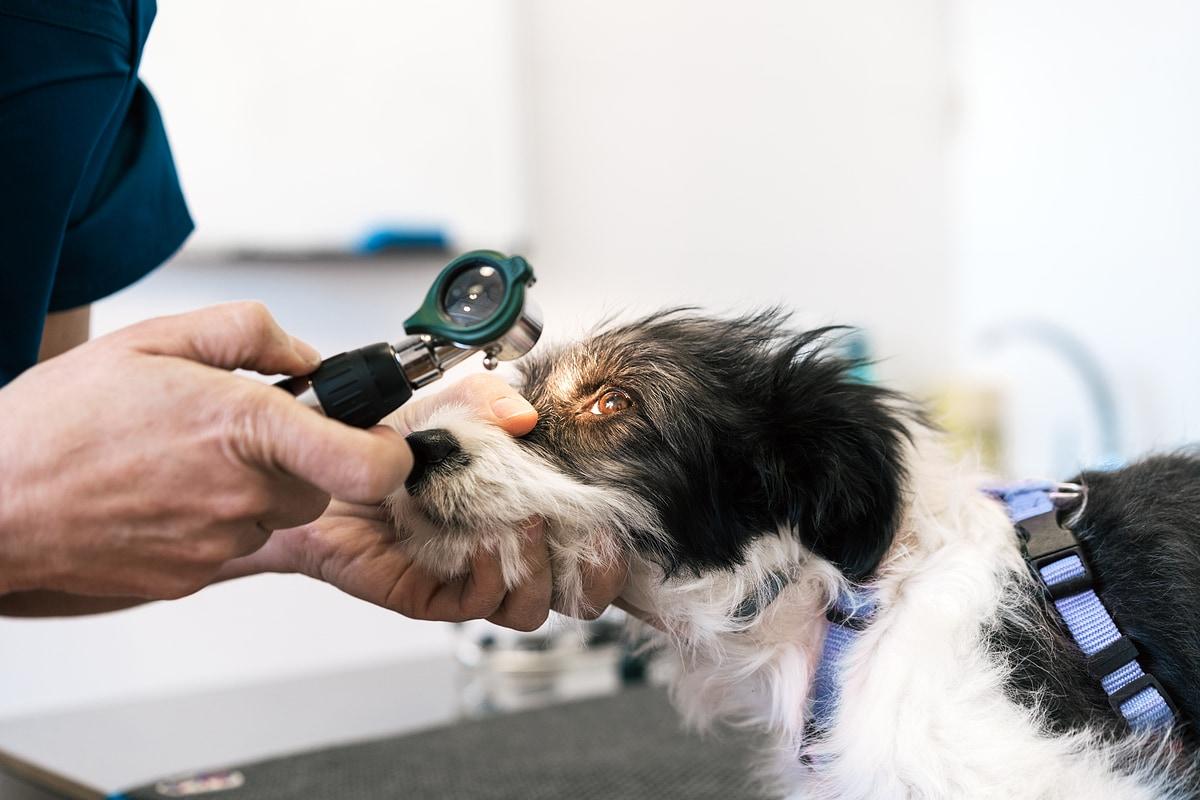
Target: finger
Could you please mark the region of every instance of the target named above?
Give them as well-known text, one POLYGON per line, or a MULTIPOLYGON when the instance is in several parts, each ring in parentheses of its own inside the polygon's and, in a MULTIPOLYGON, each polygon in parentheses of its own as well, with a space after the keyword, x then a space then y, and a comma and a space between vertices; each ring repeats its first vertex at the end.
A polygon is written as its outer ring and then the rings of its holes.
POLYGON ((290 396, 271 387, 250 384, 250 389, 260 398, 247 413, 258 416, 252 423, 233 426, 233 434, 248 440, 236 443, 251 461, 280 469, 340 499, 354 503, 377 504, 401 488, 412 467, 412 452, 402 436, 386 427, 361 430, 327 418, 295 402, 290 396))
POLYGON ((493 614, 501 606, 506 594, 500 563, 496 556, 481 552, 472 559, 469 575, 464 578, 440 585, 431 595, 427 608, 428 618, 456 622, 485 618, 493 614))
POLYGON ((144 352, 179 357, 224 369, 245 368, 264 374, 282 374, 297 375, 311 372, 319 366, 321 359, 317 351, 310 346, 286 333, 263 304, 251 300, 212 306, 192 312, 149 320, 120 332, 144 352))
POLYGON ((624 558, 601 565, 587 565, 582 568, 582 597, 584 606, 578 613, 585 619, 593 619, 599 616, 618 596, 624 589, 628 579, 628 566, 624 558))
POLYGON ((655 615, 648 612, 633 604, 621 597, 619 597, 614 600, 613 604, 631 616, 647 624, 664 631, 667 629, 664 623, 655 615))
POLYGON ((329 493, 317 489, 304 481, 289 475, 283 475, 276 480, 270 491, 271 507, 257 519, 262 526, 271 531, 299 526, 319 518, 328 506, 331 498, 329 493))
POLYGON ((538 418, 537 412, 527 400, 512 390, 512 394, 500 396, 491 400, 488 407, 496 424, 512 436, 522 436, 532 431, 536 425, 538 418))
POLYGON ((513 436, 521 436, 532 430, 538 419, 537 411, 518 391, 497 376, 480 374, 469 376, 434 395, 422 398, 406 405, 392 421, 393 425, 405 434, 410 433, 417 421, 427 418, 435 407, 451 403, 463 404, 481 419, 497 425, 513 436))
POLYGON ((232 538, 231 552, 225 555, 222 561, 230 560, 250 555, 256 552, 267 543, 271 535, 271 529, 255 523, 245 523, 237 526, 232 538))
POLYGON ((520 585, 509 590, 496 612, 487 618, 490 622, 519 631, 534 631, 547 620, 550 608, 553 585, 549 553, 544 537, 544 524, 538 521, 526 528, 524 532, 525 540, 522 556, 530 571, 529 575, 520 585))
POLYGON ((298 571, 295 561, 287 546, 286 538, 289 530, 275 530, 261 548, 249 554, 226 561, 213 577, 212 583, 263 573, 285 573, 298 571))

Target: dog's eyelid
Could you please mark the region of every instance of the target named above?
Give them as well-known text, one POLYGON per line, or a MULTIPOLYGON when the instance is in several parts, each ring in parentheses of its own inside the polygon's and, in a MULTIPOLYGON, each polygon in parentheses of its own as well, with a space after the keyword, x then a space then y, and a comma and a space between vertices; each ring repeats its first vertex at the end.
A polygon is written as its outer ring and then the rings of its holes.
POLYGON ((605 377, 601 377, 581 382, 574 389, 580 397, 595 397, 614 387, 611 382, 610 378, 605 377))

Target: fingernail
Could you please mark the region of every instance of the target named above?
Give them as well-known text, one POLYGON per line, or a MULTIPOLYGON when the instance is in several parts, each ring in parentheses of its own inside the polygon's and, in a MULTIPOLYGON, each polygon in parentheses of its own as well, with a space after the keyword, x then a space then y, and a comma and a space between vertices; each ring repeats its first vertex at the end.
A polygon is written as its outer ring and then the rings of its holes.
POLYGON ((310 345, 294 337, 292 339, 293 349, 304 361, 314 367, 319 366, 322 360, 319 352, 310 345))
POLYGON ((532 405, 522 397, 504 396, 493 401, 491 407, 493 412, 500 421, 523 415, 527 415, 535 411, 532 405))

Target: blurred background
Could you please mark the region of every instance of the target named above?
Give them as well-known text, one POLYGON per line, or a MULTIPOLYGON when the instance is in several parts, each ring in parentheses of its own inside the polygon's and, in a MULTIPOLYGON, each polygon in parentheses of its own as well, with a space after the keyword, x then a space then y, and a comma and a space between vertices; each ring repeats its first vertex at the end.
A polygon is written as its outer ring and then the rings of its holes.
MULTIPOLYGON (((1200 5, 1182 0, 1058 2, 955 0, 841 3, 758 0, 733 4, 704 0, 478 0, 467 4, 428 0, 162 1, 142 72, 160 103, 198 231, 174 262, 96 308, 96 334, 151 316, 241 297, 264 300, 288 329, 329 353, 395 337, 449 253, 362 255, 385 234, 448 241, 449 252, 481 246, 524 253, 534 265, 549 338, 576 336, 603 317, 686 303, 724 312, 778 303, 806 322, 860 325, 878 378, 929 399, 956 439, 1002 476, 1053 478, 1199 439, 1200 251, 1200 5)), ((71 708, 390 665, 456 648, 452 627, 404 620, 299 577, 265 576, 218 586, 181 601, 91 619, 0 622, 0 721, 71 708)))

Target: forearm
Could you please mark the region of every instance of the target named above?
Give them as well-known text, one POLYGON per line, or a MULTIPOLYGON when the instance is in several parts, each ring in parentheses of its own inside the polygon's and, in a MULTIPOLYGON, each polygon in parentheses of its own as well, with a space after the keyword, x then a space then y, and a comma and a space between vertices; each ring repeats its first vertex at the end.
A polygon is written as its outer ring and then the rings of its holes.
MULTIPOLYGON (((23 617, 64 617, 103 613, 134 607, 151 601, 134 597, 96 597, 49 590, 36 589, 0 594, 0 616, 23 617)), ((276 531, 264 547, 252 554, 226 562, 213 578, 209 585, 247 576, 270 572, 292 572, 293 568, 283 546, 285 539, 301 537, 307 533, 307 525, 299 529, 276 531)))
POLYGON ((39 349, 38 361, 41 362, 59 355, 87 341, 90 334, 90 317, 91 307, 88 305, 69 310, 52 313, 47 316, 39 349))
MULTIPOLYGON (((9 596, 39 593, 22 591, 39 588, 46 577, 38 574, 40 566, 28 558, 32 546, 28 521, 22 518, 22 505, 27 505, 27 490, 16 486, 13 479, 19 466, 0 452, 0 615, 9 605, 24 606, 24 601, 18 603, 9 600, 9 596)), ((88 340, 90 329, 90 306, 82 306, 74 309, 49 314, 45 322, 38 357, 39 362, 55 357, 88 340)))
POLYGON ((15 479, 15 468, 10 455, 0 448, 0 596, 15 592, 40 588, 45 585, 53 566, 46 559, 36 557, 35 552, 38 547, 34 533, 29 521, 27 488, 19 485, 15 479))
MULTIPOLYGON (((0 597, 0 616, 21 617, 65 617, 104 613, 126 609, 154 601, 133 597, 96 597, 49 590, 28 590, 13 592, 0 597)), ((252 556, 228 562, 209 585, 262 572, 249 562, 252 556)))
POLYGON ((6 485, 0 469, 0 563, 0 615, 29 617, 70 616, 116 610, 145 602, 137 598, 115 597, 91 597, 45 588, 55 584, 56 549, 40 546, 28 513, 22 513, 23 504, 17 501, 25 495, 23 490, 6 485))
MULTIPOLYGON (((0 616, 21 617, 59 617, 78 616, 116 611, 138 606, 153 601, 134 597, 95 597, 50 590, 29 590, 13 592, 0 597, 0 616)), ((251 556, 228 562, 209 585, 266 571, 278 571, 259 569, 251 556)))
POLYGON ((115 597, 90 597, 49 590, 31 590, 11 593, 0 597, 0 615, 15 617, 62 617, 101 613, 119 610, 149 602, 139 598, 115 597))

